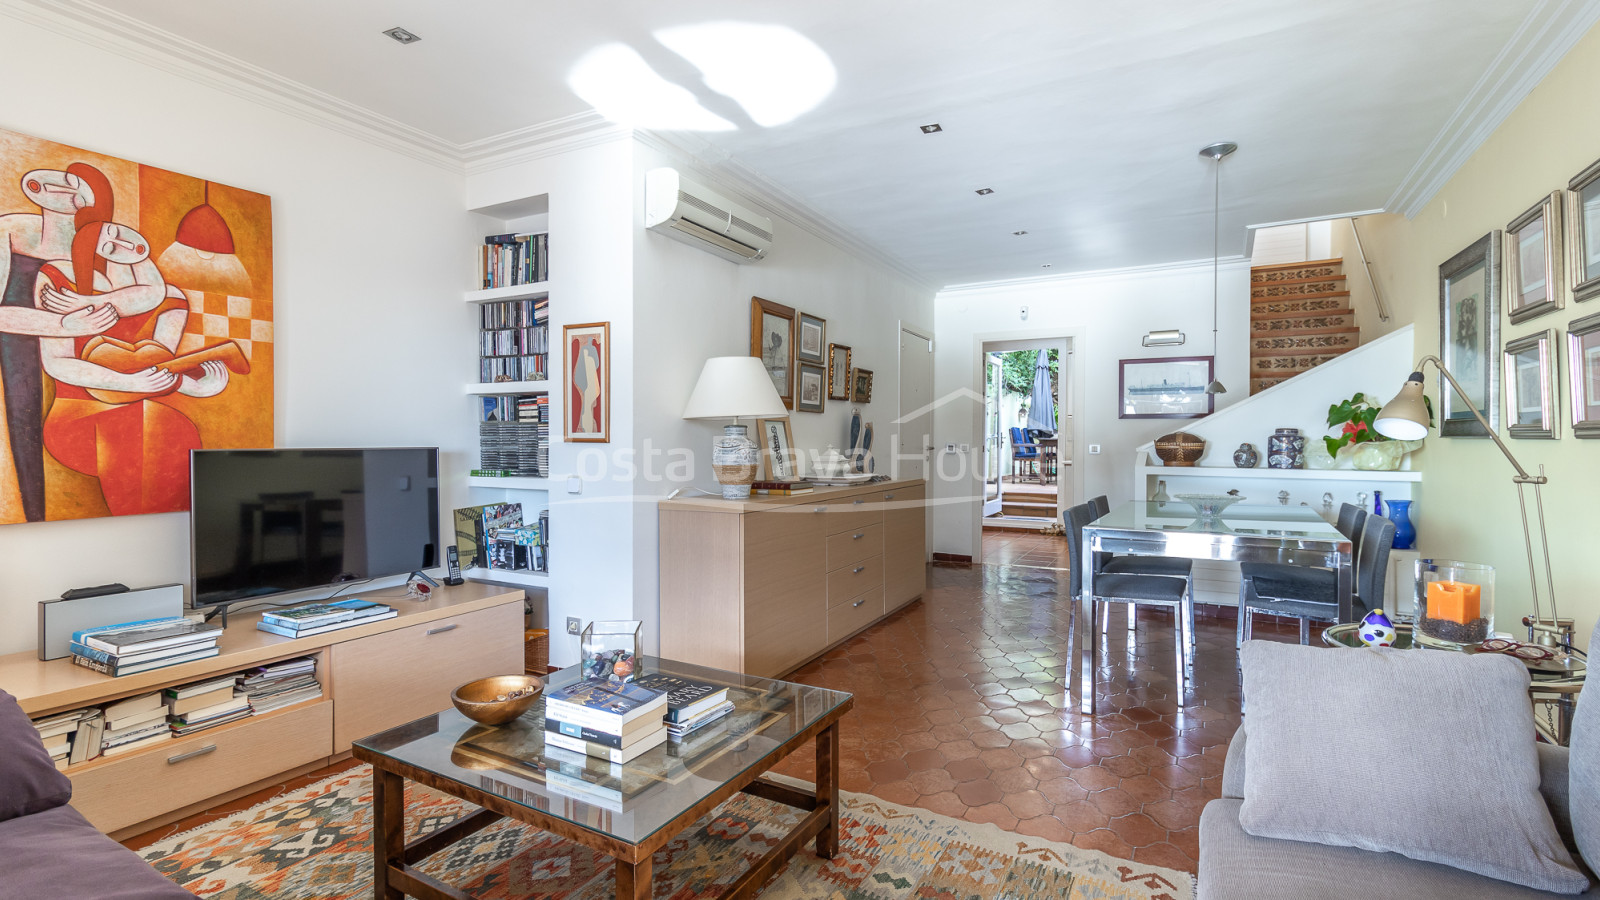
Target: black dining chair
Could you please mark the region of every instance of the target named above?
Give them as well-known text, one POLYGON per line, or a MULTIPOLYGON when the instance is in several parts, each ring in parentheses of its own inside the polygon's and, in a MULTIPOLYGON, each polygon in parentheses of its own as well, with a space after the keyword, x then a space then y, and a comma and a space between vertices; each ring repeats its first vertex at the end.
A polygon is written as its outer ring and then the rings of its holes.
MULTIPOLYGON (((1297 618, 1300 626, 1300 644, 1309 644, 1310 621, 1333 623, 1339 622, 1336 573, 1330 569, 1306 566, 1245 564, 1242 570, 1236 644, 1251 639, 1254 613, 1261 613, 1297 618)), ((1360 535, 1355 550, 1354 617, 1357 621, 1372 609, 1381 607, 1387 581, 1387 570, 1395 529, 1393 522, 1381 516, 1366 514, 1362 519, 1360 535)))
MULTIPOLYGON (((1190 670, 1193 660, 1193 596, 1191 579, 1166 576, 1109 573, 1088 571, 1083 564, 1083 529, 1096 518, 1091 503, 1070 507, 1064 515, 1070 545, 1070 584, 1074 615, 1082 590, 1090 590, 1094 604, 1118 602, 1128 604, 1131 624, 1137 604, 1171 608, 1174 615, 1178 696, 1175 701, 1182 707, 1190 682, 1190 670)), ((1087 627, 1087 623, 1079 622, 1076 627, 1087 627)))
MULTIPOLYGON (((1193 561, 1186 558, 1140 555, 1114 556, 1110 553, 1097 553, 1097 571, 1115 574, 1155 575, 1179 578, 1191 578, 1193 561)), ((1099 495, 1088 501, 1093 511, 1095 519, 1105 516, 1110 510, 1107 495, 1099 495)))

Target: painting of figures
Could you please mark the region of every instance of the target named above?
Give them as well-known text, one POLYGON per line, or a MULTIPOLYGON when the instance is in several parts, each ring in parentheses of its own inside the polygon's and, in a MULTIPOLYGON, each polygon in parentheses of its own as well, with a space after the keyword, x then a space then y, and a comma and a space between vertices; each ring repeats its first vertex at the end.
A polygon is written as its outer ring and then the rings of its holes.
POLYGON ((189 450, 203 448, 270 447, 273 443, 273 271, 270 197, 13 132, 0 131, 0 227, 9 247, 0 259, 0 524, 181 511, 188 509, 189 450))

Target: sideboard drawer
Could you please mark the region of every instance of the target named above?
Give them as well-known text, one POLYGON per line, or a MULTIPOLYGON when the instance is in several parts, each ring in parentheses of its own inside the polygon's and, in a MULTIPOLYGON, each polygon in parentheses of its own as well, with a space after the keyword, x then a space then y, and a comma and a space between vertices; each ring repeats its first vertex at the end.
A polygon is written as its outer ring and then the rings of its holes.
POLYGON ((871 524, 829 536, 827 540, 827 568, 829 572, 844 566, 853 564, 875 555, 881 555, 883 548, 882 524, 871 524))
POLYGON ((824 522, 826 533, 830 535, 848 531, 854 531, 873 524, 881 523, 883 518, 881 499, 881 494, 868 493, 852 497, 841 498, 829 501, 825 504, 815 505, 813 509, 825 508, 824 522))
POLYGON ((330 756, 334 703, 324 700, 164 743, 123 756, 89 763, 81 772, 67 771, 73 784, 72 806, 103 832, 112 832, 330 756))
POLYGON ((855 633, 885 615, 884 593, 881 587, 876 587, 858 597, 832 608, 828 612, 828 643, 831 645, 855 633))
POLYGON ((841 603, 854 599, 869 589, 883 586, 884 569, 882 555, 875 555, 866 559, 842 566, 829 573, 828 578, 828 608, 837 606, 841 603))

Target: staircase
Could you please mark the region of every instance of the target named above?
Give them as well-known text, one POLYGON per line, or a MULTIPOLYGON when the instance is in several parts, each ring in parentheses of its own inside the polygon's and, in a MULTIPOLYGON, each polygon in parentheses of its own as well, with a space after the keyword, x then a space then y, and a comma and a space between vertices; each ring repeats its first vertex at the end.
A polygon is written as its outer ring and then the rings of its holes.
POLYGON ((1250 394, 1255 394, 1356 348, 1360 343, 1340 258, 1255 267, 1251 271, 1251 321, 1250 394))
POLYGON ((1057 496, 1056 485, 1034 485, 1023 483, 1006 483, 1004 490, 1001 515, 1008 517, 1036 517, 1053 520, 1057 514, 1057 496))

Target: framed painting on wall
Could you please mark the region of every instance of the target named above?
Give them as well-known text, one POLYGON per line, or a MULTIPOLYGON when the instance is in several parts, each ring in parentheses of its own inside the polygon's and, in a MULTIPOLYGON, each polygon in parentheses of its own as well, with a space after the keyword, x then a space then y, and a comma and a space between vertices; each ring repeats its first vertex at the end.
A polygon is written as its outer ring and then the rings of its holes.
POLYGON ((1507 291, 1508 316, 1511 323, 1518 324, 1560 308, 1564 305, 1562 249, 1561 191, 1555 191, 1508 224, 1505 234, 1505 269, 1508 278, 1507 291))
POLYGON ((830 344, 828 358, 828 399, 849 400, 851 395, 850 376, 852 351, 849 346, 838 344, 830 344))
POLYGON ((802 361, 797 367, 797 380, 795 409, 799 411, 819 413, 824 412, 827 372, 822 366, 802 361))
POLYGON ((798 338, 795 357, 797 361, 803 361, 821 365, 825 363, 825 351, 827 346, 825 342, 825 319, 805 313, 800 313, 798 317, 798 338))
POLYGON ((873 371, 858 367, 851 370, 851 401, 857 403, 870 403, 873 385, 873 371))
POLYGON ((1569 322, 1567 343, 1568 351, 1569 394, 1574 437, 1587 439, 1600 438, 1600 312, 1569 322))
POLYGON ((1119 419, 1197 418, 1208 415, 1214 410, 1214 395, 1206 393, 1205 388, 1213 378, 1214 357, 1163 357, 1119 360, 1119 419))
POLYGON ((1554 332, 1549 329, 1506 342, 1504 353, 1508 434, 1514 438, 1554 439, 1559 435, 1556 422, 1554 332))
POLYGON ((796 314, 793 308, 754 296, 751 302, 751 322, 750 355, 760 358, 786 408, 794 409, 794 371, 796 324, 796 314))
MULTIPOLYGON (((1500 263, 1501 232, 1493 230, 1439 266, 1440 324, 1439 344, 1441 360, 1461 384, 1468 399, 1494 430, 1499 428, 1499 366, 1493 363, 1499 348, 1501 268, 1500 263)), ((1452 437, 1484 437, 1488 435, 1457 393, 1440 376, 1439 391, 1441 402, 1440 435, 1452 437)))
POLYGON ((563 330, 565 411, 564 418, 564 439, 569 442, 609 443, 609 359, 609 322, 566 325, 563 330))
POLYGON ((1568 246, 1567 252, 1574 301, 1581 301, 1600 296, 1600 159, 1569 180, 1566 196, 1568 246))

